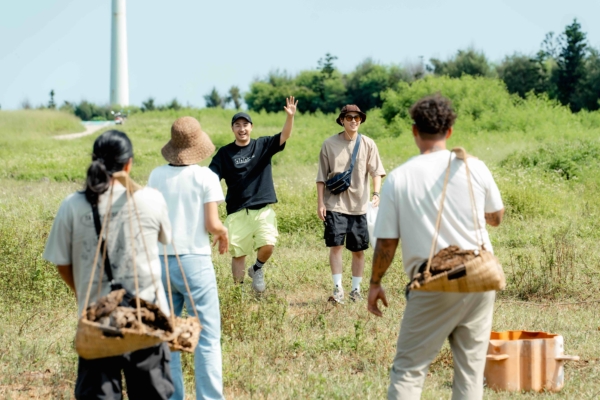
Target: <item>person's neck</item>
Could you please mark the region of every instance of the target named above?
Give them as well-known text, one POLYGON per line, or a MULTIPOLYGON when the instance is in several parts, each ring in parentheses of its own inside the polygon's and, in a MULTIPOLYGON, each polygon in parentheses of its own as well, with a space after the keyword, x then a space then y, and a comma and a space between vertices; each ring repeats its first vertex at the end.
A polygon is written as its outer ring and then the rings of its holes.
POLYGON ((420 147, 419 148, 422 155, 444 150, 446 150, 446 140, 440 140, 438 141, 426 141, 422 142, 420 147))
POLYGON ((250 140, 249 140, 246 142, 242 143, 237 140, 234 143, 239 147, 245 147, 249 145, 250 144, 250 140))
POLYGON ((351 141, 355 139, 358 134, 358 131, 350 132, 346 130, 344 130, 343 135, 344 139, 351 141))

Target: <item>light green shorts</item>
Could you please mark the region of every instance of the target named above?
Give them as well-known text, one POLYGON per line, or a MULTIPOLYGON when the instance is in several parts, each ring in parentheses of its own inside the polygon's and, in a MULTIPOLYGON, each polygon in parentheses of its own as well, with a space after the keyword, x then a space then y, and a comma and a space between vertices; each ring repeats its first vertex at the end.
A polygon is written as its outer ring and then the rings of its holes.
POLYGON ((276 216, 274 211, 269 204, 263 208, 258 210, 253 210, 243 209, 227 216, 225 224, 229 232, 229 251, 233 257, 239 257, 249 255, 255 250, 266 245, 275 245, 277 240, 278 234, 276 216))

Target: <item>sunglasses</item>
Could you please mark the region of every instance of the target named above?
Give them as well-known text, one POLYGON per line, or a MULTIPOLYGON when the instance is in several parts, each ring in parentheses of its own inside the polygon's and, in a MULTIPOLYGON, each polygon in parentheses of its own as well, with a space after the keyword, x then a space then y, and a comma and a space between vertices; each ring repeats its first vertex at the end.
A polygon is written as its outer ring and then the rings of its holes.
POLYGON ((361 122, 362 120, 361 116, 359 115, 345 115, 344 118, 344 120, 349 122, 353 120, 357 122, 361 122))

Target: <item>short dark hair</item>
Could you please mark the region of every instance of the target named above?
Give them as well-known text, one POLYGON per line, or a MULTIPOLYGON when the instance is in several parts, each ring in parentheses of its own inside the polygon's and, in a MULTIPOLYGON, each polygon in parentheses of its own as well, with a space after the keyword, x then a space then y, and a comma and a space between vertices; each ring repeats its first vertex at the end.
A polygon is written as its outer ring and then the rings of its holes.
POLYGON ((451 101, 438 93, 425 97, 414 103, 410 109, 410 115, 420 134, 444 135, 453 125, 457 116, 452 108, 451 101))

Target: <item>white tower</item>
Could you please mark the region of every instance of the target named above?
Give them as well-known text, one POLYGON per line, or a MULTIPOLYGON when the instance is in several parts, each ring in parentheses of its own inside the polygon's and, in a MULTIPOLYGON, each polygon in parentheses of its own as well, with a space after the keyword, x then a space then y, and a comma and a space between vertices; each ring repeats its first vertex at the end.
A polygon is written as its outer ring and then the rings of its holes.
POLYGON ((126 16, 126 0, 112 0, 112 20, 111 43, 111 66, 110 101, 111 105, 129 106, 129 89, 128 68, 127 45, 126 16))

